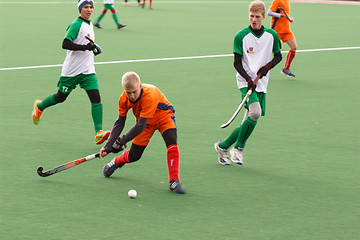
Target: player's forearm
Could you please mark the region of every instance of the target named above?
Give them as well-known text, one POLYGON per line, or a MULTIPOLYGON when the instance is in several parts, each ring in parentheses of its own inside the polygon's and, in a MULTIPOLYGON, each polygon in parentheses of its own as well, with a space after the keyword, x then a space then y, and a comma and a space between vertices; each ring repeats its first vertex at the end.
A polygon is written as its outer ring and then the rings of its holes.
POLYGON ((273 58, 269 63, 269 64, 271 67, 271 69, 276 66, 280 61, 281 63, 282 57, 282 56, 281 52, 280 52, 276 54, 275 53, 273 58))
POLYGON ((76 44, 71 41, 68 39, 64 39, 62 44, 62 48, 65 49, 75 51, 82 51, 89 50, 87 45, 82 45, 76 44))
POLYGON ((277 13, 275 12, 270 9, 269 9, 267 13, 268 16, 271 16, 276 18, 280 18, 282 15, 283 14, 277 13))
POLYGON ((120 143, 125 144, 130 141, 137 136, 144 130, 148 120, 148 118, 144 118, 140 117, 139 118, 137 122, 134 127, 129 130, 129 131, 120 138, 120 143))
POLYGON ((123 129, 125 125, 126 117, 121 116, 119 115, 117 120, 116 120, 112 129, 111 128, 111 133, 107 142, 105 146, 103 147, 107 150, 111 150, 112 148, 112 146, 115 141, 119 136, 123 130, 123 129))

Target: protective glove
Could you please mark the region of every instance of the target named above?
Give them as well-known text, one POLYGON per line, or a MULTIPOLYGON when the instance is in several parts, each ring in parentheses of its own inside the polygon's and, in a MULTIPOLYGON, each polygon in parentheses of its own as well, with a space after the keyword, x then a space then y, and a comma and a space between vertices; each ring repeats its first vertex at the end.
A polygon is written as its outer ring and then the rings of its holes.
POLYGON ((102 53, 102 49, 101 48, 98 44, 91 42, 90 42, 85 46, 87 46, 87 50, 92 50, 95 56, 101 53, 102 53))
POLYGON ((86 45, 85 49, 87 50, 91 50, 91 51, 95 49, 96 47, 94 43, 90 42, 86 45))
POLYGON ((94 42, 95 48, 94 50, 93 48, 93 52, 95 56, 103 52, 102 51, 102 50, 100 46, 95 43, 94 42))
POLYGON ((268 72, 271 68, 270 64, 266 64, 266 65, 262 67, 258 70, 257 75, 260 74, 261 74, 260 77, 261 78, 264 76, 266 76, 268 72))
POLYGON ((248 82, 248 84, 247 91, 252 90, 252 92, 254 92, 256 88, 256 84, 255 86, 254 83, 252 79, 251 78, 250 76, 246 81, 248 82))
POLYGON ((113 144, 112 147, 111 152, 116 153, 117 153, 125 149, 126 148, 126 144, 122 143, 120 139, 121 138, 117 138, 113 144))

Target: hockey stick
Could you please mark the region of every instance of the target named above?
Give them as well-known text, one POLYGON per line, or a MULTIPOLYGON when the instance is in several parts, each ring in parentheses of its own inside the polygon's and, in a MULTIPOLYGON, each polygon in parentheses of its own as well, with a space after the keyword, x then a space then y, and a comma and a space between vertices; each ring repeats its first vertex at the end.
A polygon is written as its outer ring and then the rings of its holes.
POLYGON ((86 39, 92 43, 95 44, 95 43, 92 39, 91 37, 87 36, 85 36, 86 39))
MULTIPOLYGON (((224 128, 225 128, 231 124, 238 114, 244 105, 249 96, 252 94, 252 90, 251 89, 247 91, 247 93, 237 109, 236 110, 232 117, 229 120, 229 121, 224 124, 223 124, 219 127, 224 128)), ((256 85, 259 79, 261 74, 258 74, 257 78, 254 81, 254 85, 256 85)))
POLYGON ((99 153, 95 153, 97 154, 93 154, 70 162, 59 166, 50 170, 43 172, 43 168, 41 165, 37 170, 37 172, 39 176, 43 177, 47 177, 54 174, 70 168, 71 168, 87 161, 89 161, 93 159, 98 158, 100 157, 99 153))
POLYGON ((283 8, 279 7, 280 10, 283 11, 283 12, 287 19, 291 22, 293 22, 293 19, 289 17, 289 16, 283 8))

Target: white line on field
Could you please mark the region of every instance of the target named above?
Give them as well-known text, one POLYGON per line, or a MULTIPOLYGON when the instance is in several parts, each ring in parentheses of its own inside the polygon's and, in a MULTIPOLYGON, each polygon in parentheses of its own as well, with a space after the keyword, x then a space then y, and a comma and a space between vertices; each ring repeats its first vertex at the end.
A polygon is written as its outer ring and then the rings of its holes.
MULTIPOLYGON (((247 4, 250 2, 248 1, 157 1, 156 4, 202 4, 239 4, 239 3, 243 4, 247 4)), ((56 1, 50 2, 46 1, 40 2, 42 1, 32 2, 25 1, 19 2, 7 2, 9 1, 1 2, 0 0, 0 4, 71 4, 75 5, 78 3, 74 2, 62 2, 56 1)), ((103 4, 103 2, 95 1, 95 4, 103 4)))
MULTIPOLYGON (((212 58, 225 57, 229 57, 234 55, 232 54, 222 54, 218 55, 214 55, 196 56, 182 57, 160 58, 147 59, 127 60, 115 61, 99 62, 95 62, 95 65, 111 64, 130 63, 145 62, 166 61, 180 60, 197 59, 212 58)), ((338 48, 331 48, 315 49, 301 50, 297 50, 297 53, 306 52, 318 52, 327 51, 348 50, 353 50, 360 49, 360 47, 340 47, 338 48)), ((63 65, 61 64, 57 64, 53 65, 46 65, 34 66, 16 67, 4 68, 0 68, 0 71, 13 70, 33 69, 46 68, 56 67, 60 67, 63 65)), ((282 53, 287 53, 287 51, 282 51, 282 53)))
MULTIPOLYGON (((239 1, 235 0, 237 1, 157 1, 156 4, 247 4, 250 2, 248 1, 239 1)), ((341 0, 337 1, 333 0, 290 0, 293 2, 308 3, 315 4, 313 3, 327 4, 331 4, 352 5, 360 5, 360 1, 359 3, 358 0, 351 0, 347 1, 341 0)), ((14 2, 4 1, 0 1, 0 4, 43 4, 41 5, 48 4, 71 4, 75 5, 76 3, 72 2, 52 1, 53 2, 45 1, 39 1, 35 2, 23 1, 14 2)), ((96 4, 101 4, 104 2, 95 1, 96 4)))

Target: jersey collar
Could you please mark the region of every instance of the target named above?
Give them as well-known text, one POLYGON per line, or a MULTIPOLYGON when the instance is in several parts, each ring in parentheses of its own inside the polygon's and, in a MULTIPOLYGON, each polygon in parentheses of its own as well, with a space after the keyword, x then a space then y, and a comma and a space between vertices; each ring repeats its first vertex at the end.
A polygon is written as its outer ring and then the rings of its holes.
POLYGON ((255 36, 260 37, 261 37, 262 33, 263 35, 264 30, 264 26, 262 25, 260 29, 257 30, 253 29, 250 25, 249 27, 252 32, 252 34, 253 32, 255 36))
POLYGON ((80 16, 79 17, 80 19, 88 23, 89 25, 90 23, 91 22, 85 19, 80 16))

